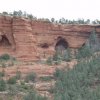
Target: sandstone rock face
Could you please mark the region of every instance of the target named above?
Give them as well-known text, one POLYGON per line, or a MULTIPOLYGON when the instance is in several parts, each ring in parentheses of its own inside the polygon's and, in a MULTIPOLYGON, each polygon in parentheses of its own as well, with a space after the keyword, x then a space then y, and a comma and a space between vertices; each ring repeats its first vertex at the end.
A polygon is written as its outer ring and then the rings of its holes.
POLYGON ((0 16, 0 54, 8 53, 22 60, 37 60, 51 56, 55 53, 55 47, 56 47, 58 42, 64 44, 65 44, 64 41, 67 43, 67 47, 74 48, 76 49, 82 46, 87 40, 89 36, 93 29, 95 29, 99 36, 100 34, 100 27, 99 25, 95 26, 91 25, 65 25, 55 24, 48 22, 44 21, 28 20, 30 19, 21 18, 6 16, 0 16))

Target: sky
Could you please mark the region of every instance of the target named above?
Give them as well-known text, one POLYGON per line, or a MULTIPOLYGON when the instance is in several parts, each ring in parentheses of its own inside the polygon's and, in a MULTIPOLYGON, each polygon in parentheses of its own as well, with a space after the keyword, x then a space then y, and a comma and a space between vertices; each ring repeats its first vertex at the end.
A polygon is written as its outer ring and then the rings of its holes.
POLYGON ((95 20, 96 19, 100 19, 100 0, 0 0, 0 12, 6 11, 9 12, 13 12, 14 10, 16 11, 20 10, 25 11, 30 14, 32 14, 38 18, 55 18, 57 20, 63 17, 66 19, 76 19, 80 18, 87 19, 95 20))

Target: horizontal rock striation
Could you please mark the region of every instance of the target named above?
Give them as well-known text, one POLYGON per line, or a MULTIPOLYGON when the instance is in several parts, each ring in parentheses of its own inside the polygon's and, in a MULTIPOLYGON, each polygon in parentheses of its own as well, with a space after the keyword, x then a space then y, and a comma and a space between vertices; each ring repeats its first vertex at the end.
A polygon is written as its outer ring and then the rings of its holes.
POLYGON ((76 49, 81 47, 87 40, 92 31, 95 29, 98 35, 100 35, 100 26, 98 25, 66 25, 56 24, 45 21, 30 20, 25 18, 18 17, 4 16, 0 16, 0 54, 8 53, 18 58, 18 59, 26 61, 31 60, 37 60, 51 56, 55 53, 55 48, 57 44, 58 40, 62 38, 68 45, 66 45, 70 48, 76 49))

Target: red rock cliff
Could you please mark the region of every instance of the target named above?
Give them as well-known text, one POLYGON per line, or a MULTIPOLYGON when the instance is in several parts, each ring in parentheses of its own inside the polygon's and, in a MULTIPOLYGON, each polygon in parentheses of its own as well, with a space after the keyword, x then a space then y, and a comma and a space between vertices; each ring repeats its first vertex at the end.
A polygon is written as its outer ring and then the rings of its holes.
POLYGON ((49 22, 43 21, 31 21, 27 19, 23 18, 19 18, 7 16, 0 16, 0 54, 2 54, 7 53, 12 55, 18 58, 18 59, 27 60, 37 60, 44 57, 47 57, 54 54, 55 50, 57 44, 60 40, 61 39, 66 42, 67 46, 71 48, 78 48, 82 46, 85 43, 93 29, 95 28, 97 33, 100 34, 100 26, 84 25, 62 25, 54 24, 49 22))

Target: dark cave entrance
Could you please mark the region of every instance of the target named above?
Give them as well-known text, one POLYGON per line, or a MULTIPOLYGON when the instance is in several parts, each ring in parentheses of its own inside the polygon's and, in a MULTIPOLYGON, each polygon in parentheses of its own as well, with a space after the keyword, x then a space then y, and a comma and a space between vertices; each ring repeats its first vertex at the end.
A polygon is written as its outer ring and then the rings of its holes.
POLYGON ((2 38, 0 42, 0 46, 5 46, 3 47, 7 46, 6 47, 12 46, 11 45, 9 41, 5 35, 2 35, 2 38))
POLYGON ((58 37, 58 40, 55 46, 56 53, 62 54, 61 55, 65 53, 68 47, 68 43, 67 42, 64 38, 60 37, 58 37))

